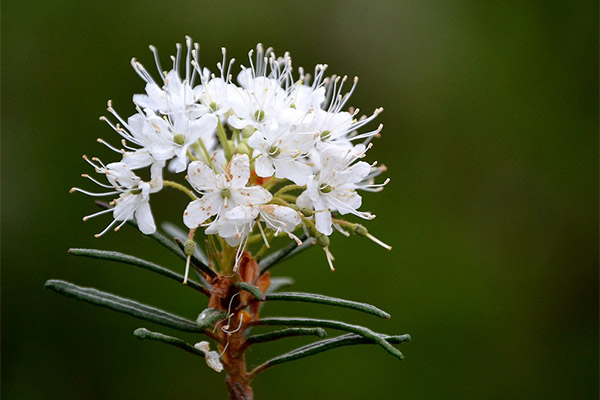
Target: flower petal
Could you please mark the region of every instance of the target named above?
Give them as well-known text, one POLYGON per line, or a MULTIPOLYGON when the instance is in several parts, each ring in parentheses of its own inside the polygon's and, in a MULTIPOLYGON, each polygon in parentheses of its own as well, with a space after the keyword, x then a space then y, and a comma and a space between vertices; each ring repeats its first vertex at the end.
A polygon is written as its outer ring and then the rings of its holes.
POLYGON ((223 200, 219 193, 209 193, 200 199, 190 202, 184 212, 183 219, 185 225, 191 229, 196 228, 213 215, 217 214, 220 210, 223 200))
POLYGON ((207 165, 200 161, 193 161, 188 166, 188 179, 189 181, 195 189, 200 191, 208 189, 212 189, 216 188, 216 175, 212 169, 207 165))
POLYGON ((243 188, 231 191, 232 200, 234 200, 236 205, 257 205, 264 204, 268 202, 272 199, 272 194, 267 190, 262 187, 258 186, 253 186, 251 187, 243 188))
POLYGON ((142 233, 147 234, 151 234, 155 232, 156 228, 153 217, 151 212, 149 202, 145 201, 138 206, 135 212, 135 218, 139 228, 142 233))
POLYGON ((249 179, 250 175, 250 164, 248 156, 245 154, 237 154, 232 157, 229 169, 229 173, 231 174, 231 188, 241 188, 245 186, 249 179))
POLYGON ((271 177, 275 171, 272 161, 267 157, 260 155, 255 161, 255 171, 257 175, 264 178, 271 177))

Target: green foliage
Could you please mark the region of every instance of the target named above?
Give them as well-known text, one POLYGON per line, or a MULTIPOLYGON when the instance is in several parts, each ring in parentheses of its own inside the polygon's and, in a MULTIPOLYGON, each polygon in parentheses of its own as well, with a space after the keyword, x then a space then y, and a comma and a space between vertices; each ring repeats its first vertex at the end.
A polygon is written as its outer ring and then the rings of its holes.
POLYGON ((171 328, 183 331, 192 332, 203 332, 204 328, 193 322, 184 318, 150 306, 125 298, 91 288, 82 287, 60 280, 48 280, 45 284, 45 288, 66 296, 75 298, 102 307, 108 308, 112 310, 131 315, 135 317, 171 328))
POLYGON ((280 293, 270 294, 266 296, 266 300, 271 301, 290 301, 309 302, 342 307, 349 308, 367 313, 387 319, 391 318, 390 314, 374 306, 364 303, 356 302, 323 295, 318 294, 295 292, 282 292, 280 293))

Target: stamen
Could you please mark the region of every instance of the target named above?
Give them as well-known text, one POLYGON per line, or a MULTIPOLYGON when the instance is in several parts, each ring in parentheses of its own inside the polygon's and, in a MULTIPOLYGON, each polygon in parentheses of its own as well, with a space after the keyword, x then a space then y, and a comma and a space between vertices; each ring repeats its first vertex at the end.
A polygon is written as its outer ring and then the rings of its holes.
POLYGON ((264 241, 265 245, 267 249, 270 249, 270 245, 268 241, 264 231, 262 227, 262 225, 259 220, 257 223, 259 230, 264 241))
POLYGON ((189 254, 186 259, 185 273, 184 276, 183 284, 186 285, 187 285, 189 270, 190 265, 191 257, 189 254))
POLYGON ((335 269, 333 265, 333 261, 335 260, 328 247, 323 247, 324 250, 326 255, 327 261, 332 272, 336 270, 335 269))
POLYGON ((380 240, 369 233, 366 233, 366 235, 364 235, 375 243, 387 249, 388 250, 392 250, 392 246, 390 246, 380 240))

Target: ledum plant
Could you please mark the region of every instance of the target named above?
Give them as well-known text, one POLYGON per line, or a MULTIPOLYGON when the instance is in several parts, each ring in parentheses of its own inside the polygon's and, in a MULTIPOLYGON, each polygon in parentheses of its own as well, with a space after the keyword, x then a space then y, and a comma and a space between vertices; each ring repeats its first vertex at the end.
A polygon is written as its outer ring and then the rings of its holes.
POLYGON ((197 335, 193 343, 142 327, 134 331, 136 338, 164 343, 205 359, 207 366, 224 374, 231 399, 253 399, 251 381, 269 368, 343 346, 372 343, 399 360, 404 358, 395 345, 409 341, 409 335, 385 335, 357 325, 335 320, 300 317, 261 317, 262 306, 271 302, 304 302, 351 309, 386 319, 391 315, 372 305, 313 293, 281 291, 293 282, 290 278, 270 276, 274 266, 312 247, 321 248, 330 269, 334 271, 334 257, 329 248, 333 232, 364 237, 385 248, 392 248, 370 234, 364 226, 348 219, 354 217, 369 221, 375 215, 360 210, 363 201, 358 191, 379 192, 387 182, 374 183, 386 167, 362 161, 383 127, 364 129, 383 109, 361 116, 358 110, 345 105, 356 86, 356 77, 347 89, 347 77, 325 76, 327 65, 317 65, 312 75, 299 68, 295 70, 288 52, 281 57, 259 45, 249 53, 249 67, 242 66, 235 80, 232 75, 233 59, 227 60, 225 49, 215 75, 199 63, 199 46, 186 37, 186 46, 178 45, 169 69, 163 69, 156 49, 150 45, 158 71, 158 80, 133 58, 132 67, 146 83, 145 93, 132 96, 136 112, 124 120, 108 102, 109 117, 101 117, 121 138, 116 142, 97 140, 118 154, 121 160, 105 164, 98 157, 82 157, 103 180, 86 174, 82 176, 102 188, 98 193, 74 187, 71 191, 94 196, 108 196, 111 202, 98 202, 100 209, 83 220, 106 214, 112 215, 112 221, 97 237, 130 223, 181 259, 170 269, 131 255, 111 251, 76 248, 68 250, 73 255, 128 264, 177 281, 207 298, 206 308, 189 310, 198 317, 192 320, 127 298, 59 280, 47 280, 46 289, 173 329, 197 335), (246 364, 245 353, 249 347, 294 336, 317 337, 316 341, 250 367, 246 364), (150 198, 160 193, 185 196, 190 202, 179 216, 187 230, 166 221, 158 232, 150 207, 150 198))

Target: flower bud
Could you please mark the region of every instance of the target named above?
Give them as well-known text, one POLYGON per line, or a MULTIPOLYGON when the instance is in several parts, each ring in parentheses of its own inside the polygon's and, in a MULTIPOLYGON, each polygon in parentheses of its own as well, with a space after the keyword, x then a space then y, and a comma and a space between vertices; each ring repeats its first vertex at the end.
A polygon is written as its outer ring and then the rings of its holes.
POLYGON ((319 234, 316 239, 317 239, 317 243, 322 247, 327 247, 330 245, 330 241, 329 237, 323 234, 319 234))
POLYGON ((257 129, 253 127, 249 125, 248 125, 241 130, 242 136, 245 138, 249 138, 256 130, 257 129))
POLYGON ((304 207, 300 209, 300 211, 305 217, 309 217, 313 215, 314 215, 314 211, 311 209, 307 207, 304 207))
POLYGON ((252 149, 244 142, 242 142, 238 144, 235 150, 236 153, 246 154, 250 157, 252 153, 252 149))

